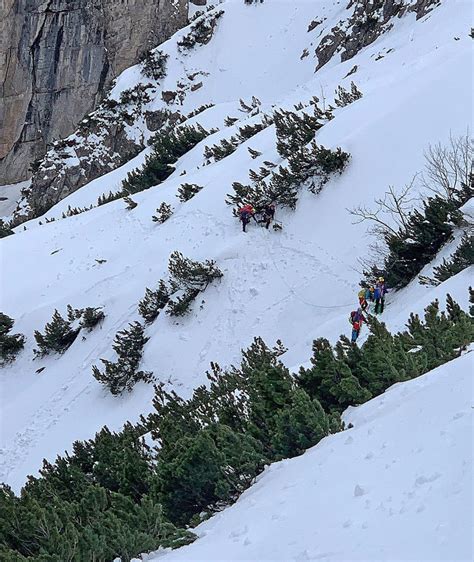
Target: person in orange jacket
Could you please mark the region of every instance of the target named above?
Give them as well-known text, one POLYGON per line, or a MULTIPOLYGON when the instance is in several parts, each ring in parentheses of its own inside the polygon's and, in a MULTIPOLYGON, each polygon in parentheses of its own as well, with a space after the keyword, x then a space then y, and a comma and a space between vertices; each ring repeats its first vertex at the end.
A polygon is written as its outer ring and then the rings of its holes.
POLYGON ((239 216, 241 223, 242 221, 242 226, 243 232, 246 232, 246 227, 249 222, 250 222, 251 218, 254 218, 255 211, 252 205, 248 204, 245 204, 238 212, 239 216))

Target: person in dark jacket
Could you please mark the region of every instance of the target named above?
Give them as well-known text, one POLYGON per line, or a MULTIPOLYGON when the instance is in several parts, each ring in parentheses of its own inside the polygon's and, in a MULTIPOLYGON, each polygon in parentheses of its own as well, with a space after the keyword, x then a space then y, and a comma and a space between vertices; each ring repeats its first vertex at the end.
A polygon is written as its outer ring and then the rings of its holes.
POLYGON ((384 277, 379 277, 375 287, 374 295, 375 303, 375 311, 374 309, 375 314, 379 314, 383 313, 384 309, 385 300, 385 296, 388 291, 384 281, 384 277))
POLYGON ((271 223, 274 219, 275 214, 276 206, 274 202, 273 202, 266 204, 263 210, 263 221, 267 230, 269 227, 271 223))

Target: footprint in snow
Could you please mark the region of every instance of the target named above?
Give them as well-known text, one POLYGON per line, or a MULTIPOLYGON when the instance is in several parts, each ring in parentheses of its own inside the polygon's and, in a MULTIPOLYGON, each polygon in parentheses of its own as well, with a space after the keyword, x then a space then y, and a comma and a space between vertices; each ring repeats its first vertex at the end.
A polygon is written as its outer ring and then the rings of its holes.
POLYGON ((367 492, 364 488, 357 484, 354 489, 354 497, 359 497, 365 495, 367 492))
POLYGON ((425 484, 433 482, 442 476, 441 475, 440 473, 436 472, 429 476, 425 476, 423 475, 419 477, 415 480, 415 487, 419 487, 425 484))

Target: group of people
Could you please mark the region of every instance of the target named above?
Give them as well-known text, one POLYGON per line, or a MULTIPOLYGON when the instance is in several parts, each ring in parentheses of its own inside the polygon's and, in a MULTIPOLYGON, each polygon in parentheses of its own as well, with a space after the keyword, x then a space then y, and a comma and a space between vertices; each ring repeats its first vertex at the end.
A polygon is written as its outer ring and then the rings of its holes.
POLYGON ((371 305, 373 308, 373 314, 383 314, 385 303, 385 296, 388 291, 383 277, 379 277, 374 285, 361 289, 358 294, 359 306, 357 310, 351 312, 349 320, 352 326, 351 342, 355 343, 360 333, 363 323, 368 321, 365 315, 371 312, 371 305))
POLYGON ((238 212, 240 222, 241 220, 243 232, 246 232, 246 228, 252 219, 259 225, 264 225, 267 230, 273 221, 274 221, 276 206, 275 202, 268 202, 260 205, 255 208, 250 204, 247 204, 240 208, 238 212))
MULTIPOLYGON (((373 312, 375 315, 383 313, 385 304, 385 296, 388 291, 383 277, 378 277, 376 283, 366 288, 361 289, 358 294, 359 304, 357 310, 352 311, 349 318, 352 327, 351 342, 355 343, 359 336, 363 323, 367 322, 366 314, 373 312)), ((252 219, 259 225, 264 225, 267 230, 274 220, 276 207, 274 201, 264 203, 255 207, 250 204, 246 204, 238 210, 238 217, 242 224, 242 230, 246 233, 246 228, 252 219)))

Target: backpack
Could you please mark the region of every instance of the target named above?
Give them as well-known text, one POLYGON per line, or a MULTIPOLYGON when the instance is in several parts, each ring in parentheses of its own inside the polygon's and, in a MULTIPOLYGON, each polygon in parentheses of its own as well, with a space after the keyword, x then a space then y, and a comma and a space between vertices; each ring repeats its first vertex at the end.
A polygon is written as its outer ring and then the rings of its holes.
POLYGON ((357 311, 352 311, 350 314, 349 321, 352 325, 354 323, 357 317, 357 311))

